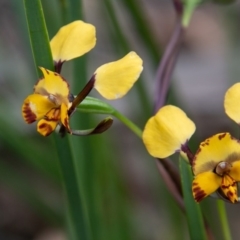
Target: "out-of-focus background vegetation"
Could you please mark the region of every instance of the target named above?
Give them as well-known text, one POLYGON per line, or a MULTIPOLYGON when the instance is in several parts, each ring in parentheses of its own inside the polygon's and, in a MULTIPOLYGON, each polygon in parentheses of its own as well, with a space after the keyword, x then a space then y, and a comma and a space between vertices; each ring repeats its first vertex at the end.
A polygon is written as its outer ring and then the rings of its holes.
MULTIPOLYGON (((32 82, 37 80, 28 34, 23 4, 21 0, 0 0, 0 157, 0 240, 60 240, 67 239, 64 229, 64 200, 54 144, 51 137, 45 138, 36 133, 36 124, 28 125, 23 121, 21 114, 21 106, 25 97, 32 92, 32 82)), ((148 154, 139 138, 117 120, 115 120, 113 126, 103 134, 81 139, 89 143, 84 146, 86 154, 78 155, 83 167, 82 181, 88 183, 89 188, 84 189, 91 227, 94 239, 130 240, 189 239, 186 218, 169 192, 157 170, 155 161, 148 154)), ((235 82, 239 81, 240 69, 240 31, 239 27, 240 15, 240 3, 237 1, 230 5, 219 5, 211 3, 205 3, 197 9, 187 30, 173 76, 172 87, 176 104, 182 107, 195 122, 197 126, 196 135, 199 141, 218 132, 229 131, 236 135, 234 123, 224 114, 223 99, 225 91, 235 82)), ((78 79, 84 85, 98 66, 120 58, 130 50, 136 51, 144 60, 144 70, 141 78, 134 88, 122 99, 110 103, 142 128, 153 111, 154 78, 160 58, 171 35, 176 18, 172 2, 168 0, 84 0, 84 20, 96 26, 97 32, 97 45, 88 55, 87 79, 78 79)), ((64 17, 64 0, 42 0, 43 7, 50 38, 61 28, 64 17)), ((202 204, 206 218, 213 230, 216 239, 224 239, 219 235, 214 198, 207 198, 202 204)), ((238 239, 240 218, 238 205, 227 204, 227 208, 233 239, 238 239)), ((72 62, 64 65, 62 74, 71 84, 72 62)), ((98 123, 100 116, 91 116, 90 125, 98 123)), ((89 125, 84 122, 79 122, 78 129, 89 125)), ((82 89, 71 89, 75 95, 82 89)), ((100 96, 93 92, 91 96, 100 96)))

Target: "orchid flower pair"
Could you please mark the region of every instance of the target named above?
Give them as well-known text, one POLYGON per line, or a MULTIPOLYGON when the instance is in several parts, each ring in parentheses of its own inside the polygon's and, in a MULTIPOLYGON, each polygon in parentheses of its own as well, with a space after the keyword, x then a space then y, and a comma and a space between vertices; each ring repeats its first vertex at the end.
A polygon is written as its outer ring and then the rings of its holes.
MULTIPOLYGON (((188 142, 195 131, 196 128, 194 122, 178 107, 172 105, 168 105, 163 107, 157 112, 155 116, 151 117, 146 124, 143 134, 143 141, 149 153, 154 157, 162 159, 168 157, 177 152, 179 152, 187 156, 192 167, 192 170, 195 177, 192 184, 192 190, 194 199, 199 202, 204 198, 216 192, 220 198, 232 203, 240 202, 240 199, 238 193, 238 182, 240 182, 240 140, 235 138, 228 132, 219 133, 214 135, 200 143, 200 145, 195 155, 192 154, 188 146, 188 142)), ((224 101, 224 106, 226 114, 237 123, 240 124, 240 109, 239 105, 240 99, 240 83, 237 83, 227 90, 224 101)))
POLYGON ((50 135, 56 128, 59 124, 61 130, 76 135, 85 135, 103 132, 111 125, 112 121, 107 120, 102 122, 95 128, 90 131, 86 131, 72 130, 70 126, 69 119, 76 107, 80 104, 94 87, 104 98, 112 100, 123 97, 131 88, 138 78, 142 70, 142 60, 135 52, 131 52, 118 61, 108 63, 101 66, 96 70, 82 91, 74 98, 70 91, 68 82, 60 75, 61 68, 64 62, 81 56, 90 51, 96 45, 96 32, 94 26, 79 20, 71 23, 61 28, 51 41, 50 45, 55 67, 55 72, 49 70, 42 67, 40 68, 44 76, 38 81, 34 87, 34 92, 25 99, 22 108, 22 115, 25 121, 29 124, 38 121, 37 127, 37 131, 44 136, 50 135))

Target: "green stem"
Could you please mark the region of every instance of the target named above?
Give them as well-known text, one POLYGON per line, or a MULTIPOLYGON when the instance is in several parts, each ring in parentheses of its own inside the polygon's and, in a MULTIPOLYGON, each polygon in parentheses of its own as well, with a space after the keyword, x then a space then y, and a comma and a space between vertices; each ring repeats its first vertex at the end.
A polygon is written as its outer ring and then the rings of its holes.
POLYGON ((225 204, 222 200, 218 200, 217 203, 217 207, 218 211, 221 224, 222 228, 223 235, 223 239, 227 240, 231 240, 232 239, 227 218, 226 207, 225 209, 225 204))
POLYGON ((77 107, 77 110, 80 112, 85 113, 104 114, 109 114, 115 117, 121 121, 124 124, 134 133, 140 138, 142 138, 142 130, 138 127, 130 120, 122 114, 116 110, 113 106, 99 99, 87 96, 77 107))
POLYGON ((138 127, 131 121, 126 117, 119 112, 115 110, 113 114, 111 114, 120 120, 120 121, 124 124, 134 133, 140 138, 142 138, 142 130, 138 127))

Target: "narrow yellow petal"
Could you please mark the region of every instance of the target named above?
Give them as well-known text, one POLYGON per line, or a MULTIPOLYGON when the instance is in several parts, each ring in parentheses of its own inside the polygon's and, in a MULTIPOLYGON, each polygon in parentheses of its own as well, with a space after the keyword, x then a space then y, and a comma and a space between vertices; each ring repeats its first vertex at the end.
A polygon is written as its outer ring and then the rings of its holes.
POLYGON ((79 20, 71 23, 62 27, 58 32, 53 38, 50 43, 53 58, 56 62, 60 61, 62 62, 67 61, 74 58, 79 57, 88 52, 95 46, 96 42, 96 34, 95 27, 92 25, 79 20))
POLYGON ((34 92, 48 97, 52 102, 59 106, 60 106, 62 102, 66 102, 66 104, 68 103, 69 87, 69 86, 67 82, 62 76, 55 72, 53 72, 42 67, 40 67, 44 77, 38 81, 34 88, 34 92))
POLYGON ((217 164, 223 161, 230 163, 231 163, 240 159, 240 145, 239 141, 235 139, 228 133, 219 133, 207 139, 203 142, 201 143, 193 161, 193 171, 196 176, 200 173, 208 171, 212 171, 216 168, 217 164))
POLYGON ((38 122, 37 126, 37 130, 41 135, 46 136, 50 135, 55 129, 58 123, 58 121, 49 121, 45 119, 42 119, 38 122))
POLYGON ((111 100, 120 98, 124 96, 131 88, 138 78, 143 69, 142 64, 142 60, 135 52, 131 52, 121 59, 117 61, 108 63, 101 66, 95 71, 95 83, 94 88, 104 97, 111 100))
POLYGON ((235 181, 240 182, 240 159, 239 157, 238 161, 236 161, 232 163, 232 167, 229 173, 229 174, 235 181))
POLYGON ((49 100, 46 96, 44 96, 37 94, 31 94, 33 95, 29 95, 24 101, 22 108, 22 115, 24 119, 27 123, 31 123, 37 120, 43 118, 54 106, 55 108, 55 104, 49 100))
POLYGON ((173 154, 177 151, 181 149, 181 145, 185 144, 187 140, 191 137, 195 130, 195 125, 180 108, 171 105, 167 105, 162 108, 158 111, 156 115, 149 119, 147 123, 143 132, 143 141, 149 153, 154 157, 161 158, 165 158, 173 154))
POLYGON ((240 83, 237 83, 228 89, 225 95, 224 102, 224 106, 226 114, 234 121, 238 124, 240 124, 240 105, 239 107, 240 99, 240 83))
POLYGON ((236 182, 232 177, 227 174, 225 174, 222 179, 221 188, 222 192, 226 197, 229 200, 233 203, 237 202, 238 200, 237 190, 237 186, 236 182))
POLYGON ((71 130, 69 124, 68 108, 69 107, 65 104, 62 104, 61 107, 61 121, 64 126, 65 126, 69 133, 70 132, 71 134, 71 130))
POLYGON ((205 172, 196 176, 196 177, 193 181, 192 186, 192 190, 195 201, 199 202, 205 197, 211 194, 217 190, 220 186, 222 181, 222 178, 216 174, 212 172, 205 172))

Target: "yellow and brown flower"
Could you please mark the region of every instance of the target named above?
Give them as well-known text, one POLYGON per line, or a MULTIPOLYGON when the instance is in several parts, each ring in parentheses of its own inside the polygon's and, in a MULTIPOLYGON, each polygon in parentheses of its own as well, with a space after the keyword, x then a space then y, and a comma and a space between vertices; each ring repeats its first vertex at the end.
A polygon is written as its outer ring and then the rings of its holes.
POLYGON ((194 199, 199 203, 202 199, 216 191, 224 198, 229 201, 233 203, 238 202, 237 182, 240 181, 240 141, 234 138, 228 133, 219 133, 207 139, 201 143, 199 148, 193 160, 193 170, 195 177, 193 181, 192 188, 194 199))

